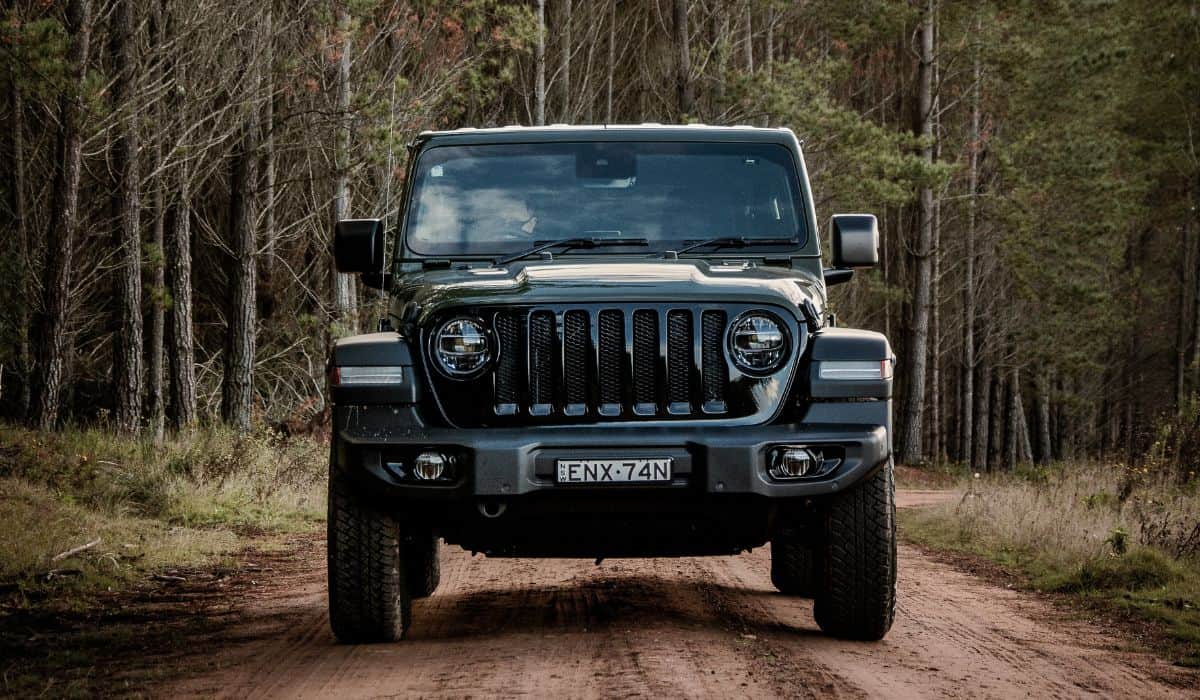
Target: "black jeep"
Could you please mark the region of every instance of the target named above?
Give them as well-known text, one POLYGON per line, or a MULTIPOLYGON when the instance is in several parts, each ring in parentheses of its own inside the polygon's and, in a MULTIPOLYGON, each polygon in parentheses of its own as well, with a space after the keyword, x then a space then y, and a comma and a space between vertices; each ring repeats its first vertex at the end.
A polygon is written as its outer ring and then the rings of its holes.
POLYGON ((472 129, 423 133, 412 145, 394 252, 387 261, 381 220, 343 220, 336 228, 334 251, 338 268, 391 295, 384 331, 338 340, 330 362, 333 421, 328 526, 329 601, 333 631, 344 643, 401 639, 410 623, 412 599, 431 595, 439 583, 439 540, 490 556, 590 558, 737 554, 771 542, 771 581, 784 594, 814 598, 816 623, 830 635, 880 640, 893 622, 896 562, 891 435, 892 351, 882 334, 836 328, 827 311, 827 286, 850 280, 853 268, 877 263, 878 229, 873 215, 839 215, 830 221, 831 267, 823 267, 816 215, 800 145, 790 130, 704 126, 637 126, 472 129))

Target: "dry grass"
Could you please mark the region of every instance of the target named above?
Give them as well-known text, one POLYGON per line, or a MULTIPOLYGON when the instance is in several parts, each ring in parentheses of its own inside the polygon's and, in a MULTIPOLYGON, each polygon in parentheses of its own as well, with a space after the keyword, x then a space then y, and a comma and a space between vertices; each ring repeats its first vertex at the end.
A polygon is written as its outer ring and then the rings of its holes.
POLYGON ((963 479, 957 501, 902 514, 906 535, 927 545, 982 555, 1025 574, 1033 588, 1077 595, 1162 625, 1178 645, 1171 651, 1181 662, 1200 663, 1200 501, 1195 480, 1180 483, 1174 474, 1107 464, 1061 465, 1009 475, 992 475, 963 479))
POLYGON ((13 426, 0 426, 0 587, 35 593, 111 588, 160 570, 210 564, 242 547, 249 536, 310 529, 323 520, 327 447, 305 440, 283 440, 270 432, 243 436, 224 430, 205 430, 158 444, 145 440, 120 439, 98 430, 68 430, 56 433, 40 433, 13 426), (99 538, 101 543, 71 557, 55 560, 56 555, 99 538))

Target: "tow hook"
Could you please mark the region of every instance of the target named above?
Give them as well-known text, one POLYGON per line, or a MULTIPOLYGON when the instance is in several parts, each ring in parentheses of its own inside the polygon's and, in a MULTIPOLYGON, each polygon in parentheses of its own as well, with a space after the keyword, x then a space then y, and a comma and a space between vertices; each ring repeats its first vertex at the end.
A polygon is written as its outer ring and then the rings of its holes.
POLYGON ((477 504, 478 511, 486 518, 493 519, 498 518, 506 512, 507 508, 507 504, 501 502, 489 501, 487 502, 481 502, 477 504))

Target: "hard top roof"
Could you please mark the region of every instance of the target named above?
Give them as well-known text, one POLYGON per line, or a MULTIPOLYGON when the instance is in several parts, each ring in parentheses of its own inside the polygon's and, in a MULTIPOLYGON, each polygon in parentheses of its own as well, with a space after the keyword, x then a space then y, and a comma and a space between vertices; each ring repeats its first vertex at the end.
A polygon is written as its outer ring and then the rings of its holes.
POLYGON ((605 141, 618 140, 651 141, 657 140, 694 141, 755 142, 791 145, 796 143, 796 137, 789 128, 768 128, 748 126, 716 126, 700 124, 674 125, 648 123, 629 125, 578 125, 556 124, 544 126, 509 126, 490 128, 465 128, 442 131, 425 131, 418 135, 417 142, 423 144, 428 141, 461 144, 563 142, 577 141, 605 141))

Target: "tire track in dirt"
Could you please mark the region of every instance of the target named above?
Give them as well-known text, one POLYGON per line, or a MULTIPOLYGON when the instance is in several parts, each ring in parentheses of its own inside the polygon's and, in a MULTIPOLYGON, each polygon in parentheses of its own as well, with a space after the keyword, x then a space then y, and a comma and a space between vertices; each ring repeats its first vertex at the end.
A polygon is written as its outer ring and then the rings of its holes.
MULTIPOLYGON (((768 548, 738 557, 606 561, 598 567, 584 560, 475 559, 456 548, 442 548, 442 585, 432 597, 414 603, 414 624, 407 641, 388 645, 338 646, 327 628, 323 543, 314 540, 300 558, 303 565, 260 587, 238 605, 225 633, 197 645, 191 677, 150 691, 165 696, 267 697, 506 696, 547 697, 818 697, 1077 697, 1082 696, 1183 697, 1198 676, 1145 655, 1121 650, 1119 642, 1092 623, 1067 620, 1045 602, 985 582, 902 545, 897 625, 882 643, 848 643, 822 636, 811 618, 811 601, 780 596, 770 585, 768 548)), ((899 493, 900 505, 946 497, 929 492, 899 493)))

